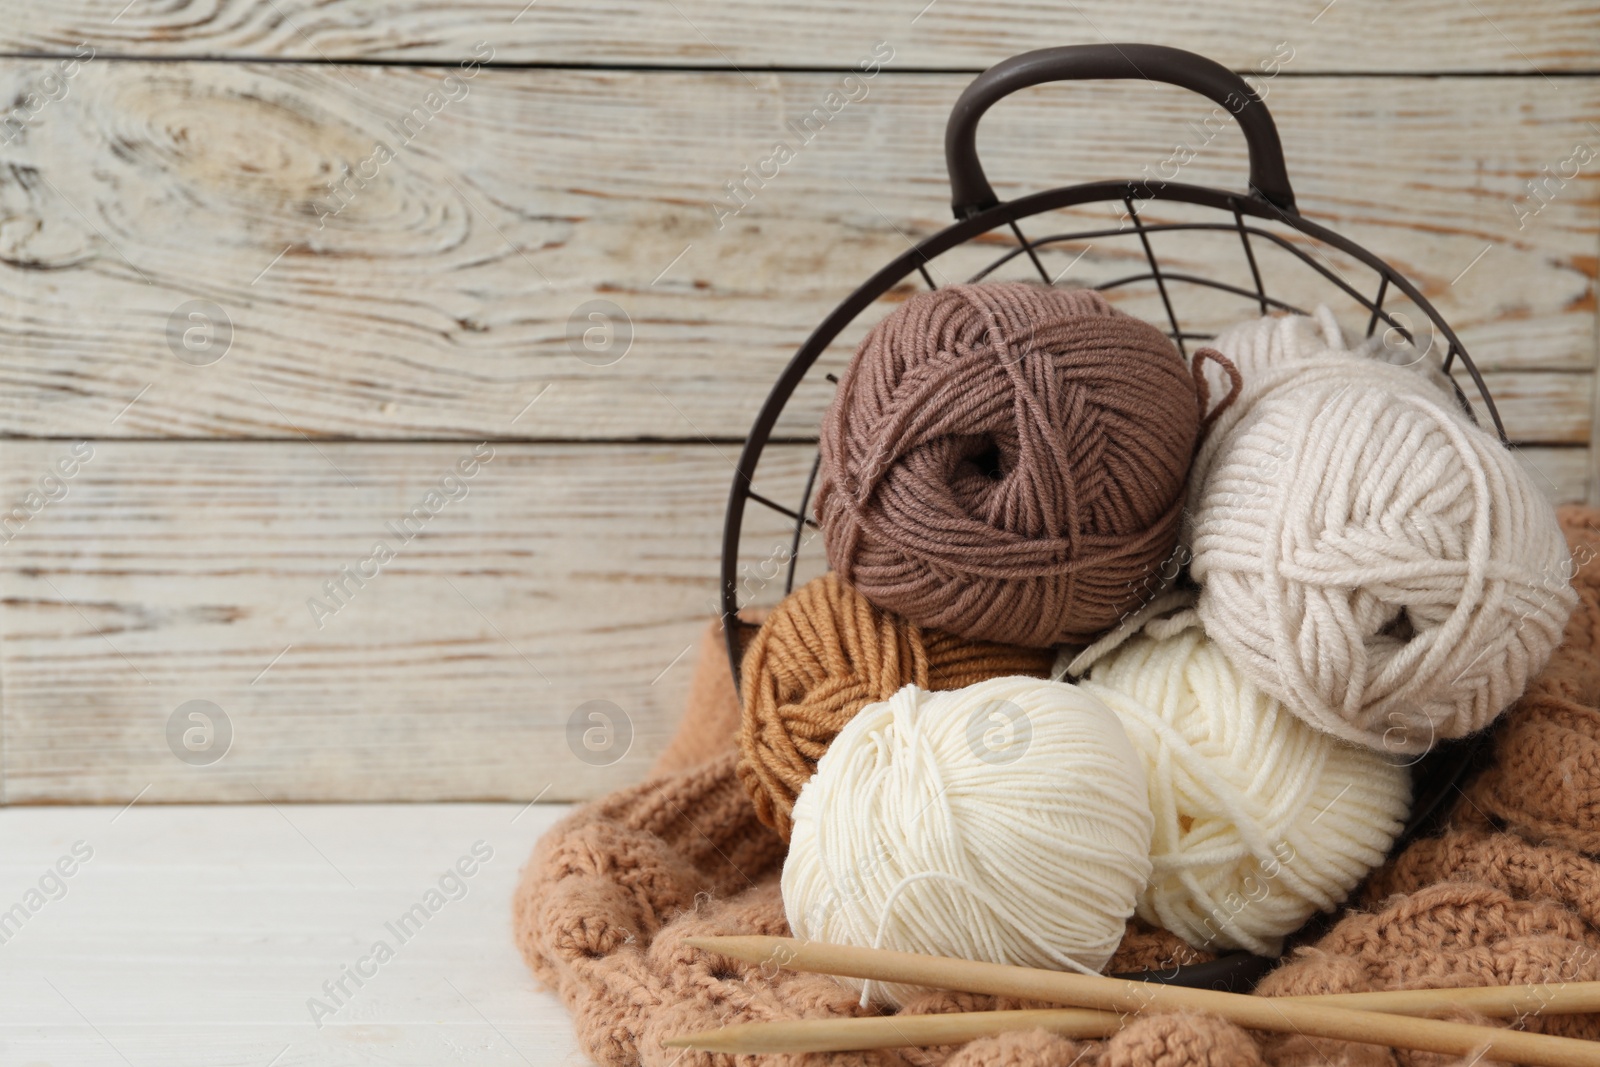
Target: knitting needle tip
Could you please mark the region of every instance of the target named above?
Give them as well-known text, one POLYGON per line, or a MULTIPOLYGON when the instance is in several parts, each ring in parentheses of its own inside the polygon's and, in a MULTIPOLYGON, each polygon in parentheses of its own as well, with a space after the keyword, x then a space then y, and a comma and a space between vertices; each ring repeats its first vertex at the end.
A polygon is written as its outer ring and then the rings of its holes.
MULTIPOLYGON (((784 1050, 780 1047, 775 1049, 758 1040, 752 1044, 748 1039, 741 1042, 737 1026, 717 1029, 679 1035, 662 1040, 662 1047, 670 1049, 690 1049, 715 1053, 734 1054, 759 1053, 784 1050)), ((780 1045, 786 1035, 780 1031, 778 1038, 780 1045)))
POLYGON ((731 958, 758 964, 773 962, 781 966, 793 957, 795 947, 804 942, 798 942, 793 939, 760 935, 723 935, 684 938, 683 943, 689 947, 718 953, 731 958))

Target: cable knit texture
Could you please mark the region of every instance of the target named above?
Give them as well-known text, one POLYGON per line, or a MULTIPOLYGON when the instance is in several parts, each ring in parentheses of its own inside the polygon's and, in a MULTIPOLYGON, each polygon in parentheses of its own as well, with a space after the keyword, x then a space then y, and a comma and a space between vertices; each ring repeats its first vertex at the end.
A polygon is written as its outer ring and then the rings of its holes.
POLYGON ((918 623, 974 638, 1038 646, 1086 638, 1109 626, 1146 595, 1178 541, 1186 479, 1209 395, 1200 371, 1203 349, 1191 368, 1161 330, 1115 309, 1098 292, 1007 282, 948 286, 912 297, 869 331, 847 370, 822 425, 817 510, 832 567, 877 605, 918 623))
MULTIPOLYGON (((607 1067, 732 1067, 733 1058, 661 1048, 665 1036, 737 1022, 861 1014, 851 991, 827 977, 755 968, 683 946, 684 937, 716 933, 788 934, 778 884, 784 845, 759 819, 735 772, 734 722, 738 712, 719 643, 707 636, 681 732, 651 779, 576 810, 539 841, 512 904, 517 944, 536 976, 566 1000, 584 1052, 607 1067)), ((1258 988, 1267 995, 1600 979, 1600 860, 1600 778, 1600 510, 1564 509, 1560 517, 1572 548, 1578 601, 1562 644, 1531 688, 1498 725, 1493 763, 1466 788, 1441 835, 1416 843, 1371 878, 1350 910, 1321 938, 1290 953, 1258 988)), ((1464 1067, 1469 1061, 1296 1035, 1252 1034, 1215 1019, 1185 1014, 1141 1017, 1106 1042, 1078 1042, 1037 1031, 981 1039, 959 1047, 762 1058, 770 1067, 1026 1067, 1156 1065, 1160 1067, 1464 1067)), ((1134 971, 1211 958, 1162 932, 1132 924, 1109 968, 1134 971)), ((1033 1007, 1038 1004, 968 994, 929 992, 905 1005, 907 1013, 1033 1007)), ((1521 1025, 1546 1033, 1600 1039, 1600 1015, 1532 1016, 1521 1025)), ((1506 1025, 1463 1012, 1461 1021, 1506 1025)))

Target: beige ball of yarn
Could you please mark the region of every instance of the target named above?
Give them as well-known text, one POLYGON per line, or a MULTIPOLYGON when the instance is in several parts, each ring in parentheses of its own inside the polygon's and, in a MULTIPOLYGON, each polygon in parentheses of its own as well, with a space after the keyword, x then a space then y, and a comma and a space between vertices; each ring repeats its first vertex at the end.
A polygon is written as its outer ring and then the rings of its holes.
MULTIPOLYGON (((794 936, 827 942, 1090 973, 1105 967, 1122 938, 1137 895, 1149 876, 1152 822, 1142 764, 1117 718, 1104 704, 1072 685, 1024 677, 1004 677, 937 694, 908 684, 888 700, 866 705, 834 739, 795 803, 790 848, 780 880, 785 909, 794 936)), ((872 983, 862 994, 901 1004, 920 989, 872 983)))
POLYGON ((1314 912, 1334 909, 1386 855, 1408 814, 1410 773, 1400 762, 1317 731, 1249 681, 1205 635, 1192 609, 1145 624, 1144 630, 1095 662, 1080 688, 1114 710, 1143 762, 1155 821, 1151 847, 1152 875, 1138 902, 1138 914, 1196 946, 1278 955, 1284 937, 1300 928, 1314 912))
POLYGON ((1304 317, 1257 320, 1223 332, 1215 345, 1239 366, 1246 383, 1239 400, 1219 418, 1195 459, 1186 531, 1205 629, 1246 677, 1318 728, 1350 741, 1392 753, 1416 753, 1484 727, 1521 694, 1557 645, 1576 599, 1569 586, 1570 558, 1552 508, 1506 446, 1467 419, 1454 402, 1421 374, 1346 351, 1328 315, 1320 327, 1304 317))

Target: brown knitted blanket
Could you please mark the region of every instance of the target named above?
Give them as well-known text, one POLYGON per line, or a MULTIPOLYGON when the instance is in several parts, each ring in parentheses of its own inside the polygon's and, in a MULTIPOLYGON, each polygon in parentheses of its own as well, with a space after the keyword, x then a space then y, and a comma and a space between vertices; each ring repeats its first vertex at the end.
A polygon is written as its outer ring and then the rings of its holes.
MULTIPOLYGON (((648 781, 583 807, 557 825, 538 843, 513 899, 518 945, 537 978, 557 990, 572 1011, 581 1048, 602 1065, 704 1067, 728 1057, 661 1048, 666 1036, 738 1022, 861 1014, 852 995, 828 977, 740 966, 683 945, 684 937, 725 933, 788 934, 778 884, 784 845, 758 818, 735 773, 738 708, 718 636, 707 634, 681 730, 648 781)), ((1600 510, 1567 508, 1560 515, 1573 550, 1580 604, 1550 665, 1498 726, 1493 763, 1460 794, 1442 835, 1416 843, 1374 874, 1353 907, 1315 945, 1298 949, 1267 976, 1258 991, 1268 995, 1600 979, 1600 859, 1600 761, 1600 510)), ((1106 1042, 1078 1042, 1037 1031, 976 1040, 963 1046, 820 1056, 764 1057, 763 1064, 872 1064, 887 1067, 1124 1067, 1288 1067, 1444 1067, 1449 1058, 1351 1043, 1252 1033, 1201 1015, 1142 1016, 1106 1042)), ((1125 971, 1208 959, 1164 932, 1132 927, 1110 969, 1125 971)), ((969 994, 931 993, 905 1010, 919 1012, 1033 1006, 969 994)), ((1541 1032, 1600 1039, 1600 1015, 1527 1017, 1518 1024, 1541 1032)), ((1463 1021, 1505 1025, 1463 1013, 1463 1021)))

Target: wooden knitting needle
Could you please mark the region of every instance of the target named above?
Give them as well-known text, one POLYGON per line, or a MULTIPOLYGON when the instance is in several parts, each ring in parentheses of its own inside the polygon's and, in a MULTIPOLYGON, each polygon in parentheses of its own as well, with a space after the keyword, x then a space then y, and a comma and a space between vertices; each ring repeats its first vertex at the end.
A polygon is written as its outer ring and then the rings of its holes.
POLYGON ((665 1040, 665 1046, 731 1054, 836 1052, 912 1046, 928 1046, 961 1043, 981 1037, 1018 1030, 1045 1029, 1068 1037, 1081 1039, 1108 1037, 1123 1027, 1124 1018, 1113 1012, 1084 1009, 1042 1009, 852 1018, 787 1020, 775 1022, 740 1024, 665 1040))
MULTIPOLYGON (((1127 1018, 1112 1011, 1069 1008, 1004 1011, 985 1011, 855 1018, 790 1020, 762 1023, 737 1024, 665 1040, 665 1046, 732 1054, 834 1052, 961 1043, 981 1037, 1026 1029, 1042 1029, 1074 1039, 1104 1038, 1114 1034, 1126 1024, 1127 1018)), ((1327 997, 1329 1003, 1343 995, 1334 994, 1327 997)), ((1506 1011, 1507 1017, 1522 1013, 1506 1011)))
MULTIPOLYGON (((958 1043, 1005 1032, 1038 1028, 1079 1040, 1111 1036, 1126 1023, 1117 1012, 1072 1008, 1008 1011, 987 1011, 838 1019, 810 1019, 734 1025, 666 1041, 668 1047, 689 1047, 730 1054, 828 1052, 958 1043)), ((1400 1015, 1425 1015, 1466 1008, 1493 1017, 1600 1012, 1600 981, 1531 985, 1428 989, 1286 997, 1280 1000, 1365 1009, 1400 1015)))
MULTIPOLYGON (((1492 1058, 1539 1067, 1600 1067, 1600 1043, 1333 1006, 1326 1003, 1251 996, 1088 975, 760 936, 686 938, 689 945, 758 965, 938 988, 1034 999, 1125 1013, 1153 1010, 1189 1010, 1209 1013, 1251 1029, 1353 1041, 1466 1056, 1484 1049, 1492 1058)), ((699 1047, 708 1034, 679 1037, 672 1044, 699 1047)), ((921 1043, 901 1033, 900 1044, 921 1043)), ((856 1020, 821 1020, 827 1025, 856 1020)))
POLYGON ((1555 983, 1455 988, 1438 988, 1297 996, 1276 998, 1280 1000, 1383 1012, 1387 1014, 1426 1016, 1466 1008, 1491 1017, 1509 1018, 1527 1015, 1562 1015, 1600 1012, 1600 981, 1562 982, 1555 983))

